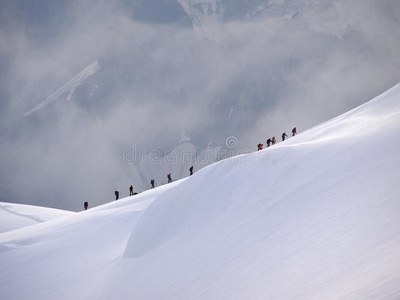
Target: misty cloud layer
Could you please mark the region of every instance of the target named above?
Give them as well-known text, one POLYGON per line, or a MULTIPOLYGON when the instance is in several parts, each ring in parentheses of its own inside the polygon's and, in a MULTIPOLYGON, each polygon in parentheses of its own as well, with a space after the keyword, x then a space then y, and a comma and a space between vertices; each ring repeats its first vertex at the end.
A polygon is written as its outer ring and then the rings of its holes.
MULTIPOLYGON (((148 187, 141 182, 149 182, 149 176, 164 179, 167 168, 160 168, 160 175, 155 167, 150 174, 139 165, 130 165, 123 161, 123 153, 136 144, 139 150, 166 152, 179 146, 182 132, 189 136, 194 147, 200 152, 207 148, 224 147, 226 137, 237 136, 239 144, 236 150, 255 150, 257 144, 272 136, 279 137, 283 131, 289 132, 296 125, 300 132, 349 110, 371 99, 400 81, 400 3, 396 0, 379 1, 375 0, 322 1, 323 5, 288 15, 274 14, 265 8, 277 1, 252 1, 246 6, 240 5, 241 1, 221 1, 225 14, 203 32, 218 30, 218 40, 200 39, 191 26, 191 20, 177 1, 72 1, 62 5, 51 1, 34 5, 28 0, 0 4, 0 120, 1 135, 0 158, 0 201, 34 204, 80 211, 83 202, 88 200, 91 207, 113 200, 115 188, 126 194, 131 183, 138 192, 148 187), (41 103, 86 67, 97 60, 101 68, 77 87, 70 101, 65 94, 55 103, 27 118, 23 115, 41 103), (264 4, 264 10, 254 8, 264 4)), ((303 1, 279 1, 284 3, 300 5, 303 1)), ((174 174, 178 178, 186 174, 174 174)))

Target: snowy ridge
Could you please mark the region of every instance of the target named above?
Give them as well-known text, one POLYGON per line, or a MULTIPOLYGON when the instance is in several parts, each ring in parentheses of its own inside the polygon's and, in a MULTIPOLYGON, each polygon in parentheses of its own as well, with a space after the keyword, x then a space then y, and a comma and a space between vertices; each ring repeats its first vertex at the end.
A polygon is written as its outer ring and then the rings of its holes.
POLYGON ((223 160, 204 168, 188 178, 74 215, 0 234, 0 299, 245 299, 398 299, 400 295, 400 187, 398 183, 400 176, 400 141, 397 136, 400 129, 400 84, 375 99, 345 114, 262 151, 223 160))
POLYGON ((58 90, 47 98, 47 99, 37 106, 23 115, 27 116, 49 104, 56 100, 65 93, 69 93, 68 94, 66 101, 70 100, 76 88, 88 77, 92 75, 97 72, 101 68, 97 60, 84 69, 78 74, 69 81, 58 90))

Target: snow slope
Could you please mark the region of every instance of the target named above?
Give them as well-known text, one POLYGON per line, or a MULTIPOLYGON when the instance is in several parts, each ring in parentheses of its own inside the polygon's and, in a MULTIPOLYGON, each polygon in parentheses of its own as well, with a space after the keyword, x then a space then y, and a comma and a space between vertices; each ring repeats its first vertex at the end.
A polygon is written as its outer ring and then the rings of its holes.
POLYGON ((44 222, 58 218, 74 214, 73 212, 36 206, 18 204, 12 203, 0 202, 0 233, 2 233, 13 230, 32 225, 44 222))
POLYGON ((191 177, 144 193, 64 218, 24 228, 0 235, 0 299, 399 299, 400 295, 400 180, 400 141, 397 134, 400 129, 400 84, 379 97, 343 115, 260 152, 227 159, 204 168, 191 177))

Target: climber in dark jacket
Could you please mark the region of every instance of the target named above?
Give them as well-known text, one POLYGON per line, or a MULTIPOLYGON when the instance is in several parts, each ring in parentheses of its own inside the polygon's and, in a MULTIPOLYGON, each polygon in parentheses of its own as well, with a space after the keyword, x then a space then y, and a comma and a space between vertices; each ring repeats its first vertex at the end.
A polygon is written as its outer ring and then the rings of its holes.
POLYGON ((270 137, 266 142, 267 143, 267 147, 270 147, 272 141, 270 137))

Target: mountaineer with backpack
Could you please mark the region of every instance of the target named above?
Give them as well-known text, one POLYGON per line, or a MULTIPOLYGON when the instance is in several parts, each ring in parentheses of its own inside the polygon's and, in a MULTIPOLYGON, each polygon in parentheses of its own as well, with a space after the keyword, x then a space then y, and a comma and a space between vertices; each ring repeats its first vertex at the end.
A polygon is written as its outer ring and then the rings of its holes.
POLYGON ((88 202, 84 202, 84 209, 87 210, 88 208, 88 202))
POLYGON ((276 142, 276 140, 274 136, 271 140, 273 146, 276 142))
POLYGON ((114 200, 118 200, 119 198, 119 191, 115 191, 115 195, 116 199, 114 200))
POLYGON ((282 135, 282 141, 285 141, 285 138, 289 136, 284 132, 282 135))
POLYGON ((263 144, 259 143, 257 147, 258 147, 258 151, 262 150, 263 148, 263 144))
POLYGON ((270 137, 266 142, 267 143, 267 147, 270 147, 272 141, 270 137))
POLYGON ((172 181, 171 173, 169 173, 168 175, 167 173, 168 183, 169 183, 173 182, 172 181))
POLYGON ((149 182, 151 183, 151 187, 152 189, 155 188, 155 180, 153 179, 149 182))
POLYGON ((297 130, 296 127, 292 129, 292 136, 295 136, 297 134, 297 130))
POLYGON ((194 175, 193 174, 193 166, 191 166, 189 170, 190 172, 190 176, 194 175))
POLYGON ((133 196, 134 195, 133 191, 133 187, 132 184, 129 188, 130 194, 130 196, 133 196))

